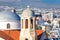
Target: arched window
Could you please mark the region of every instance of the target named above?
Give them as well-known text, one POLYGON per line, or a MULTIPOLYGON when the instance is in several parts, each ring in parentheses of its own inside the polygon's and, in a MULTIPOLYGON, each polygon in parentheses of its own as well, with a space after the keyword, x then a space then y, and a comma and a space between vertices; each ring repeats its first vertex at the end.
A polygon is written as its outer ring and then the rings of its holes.
POLYGON ((31 20, 30 24, 30 28, 33 29, 33 19, 31 17, 30 22, 31 20))
POLYGON ((7 29, 10 29, 10 24, 8 22, 7 27, 7 29))
POLYGON ((26 19, 25 22, 25 28, 28 28, 28 19, 26 19))

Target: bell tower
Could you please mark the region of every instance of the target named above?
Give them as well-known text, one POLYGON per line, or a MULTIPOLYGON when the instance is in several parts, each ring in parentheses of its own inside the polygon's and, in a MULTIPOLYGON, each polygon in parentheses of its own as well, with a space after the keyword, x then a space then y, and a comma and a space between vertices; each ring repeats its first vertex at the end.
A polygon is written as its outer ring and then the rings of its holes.
POLYGON ((21 15, 21 29, 20 36, 20 40, 36 40, 35 29, 35 17, 33 17, 33 15, 31 14, 33 14, 29 7, 27 7, 23 12, 21 15))

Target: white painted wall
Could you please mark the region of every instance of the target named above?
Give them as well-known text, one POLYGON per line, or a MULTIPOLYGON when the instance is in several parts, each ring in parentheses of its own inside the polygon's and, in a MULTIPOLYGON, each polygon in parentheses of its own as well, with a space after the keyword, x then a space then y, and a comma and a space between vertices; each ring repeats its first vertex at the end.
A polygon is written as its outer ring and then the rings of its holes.
POLYGON ((5 30, 9 30, 9 29, 7 29, 7 25, 9 22, 10 25, 10 30, 14 29, 20 29, 20 22, 18 21, 14 22, 16 21, 5 21, 7 22, 0 21, 0 30, 5 30))
POLYGON ((0 37, 0 40, 6 40, 4 39, 0 37))

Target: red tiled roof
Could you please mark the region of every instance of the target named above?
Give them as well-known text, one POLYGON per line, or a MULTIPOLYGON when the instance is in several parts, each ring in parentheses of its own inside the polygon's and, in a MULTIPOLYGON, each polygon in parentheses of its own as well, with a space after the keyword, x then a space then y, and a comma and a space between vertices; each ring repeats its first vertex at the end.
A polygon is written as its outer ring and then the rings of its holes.
POLYGON ((36 30, 36 32, 37 36, 41 35, 43 31, 41 30, 36 30))
MULTIPOLYGON (((9 40, 9 38, 8 37, 9 37, 15 40, 19 40, 19 37, 20 37, 20 31, 18 31, 16 30, 14 31, 15 30, 7 31, 7 30, 2 31, 0 30, 0 36, 4 37, 5 40, 7 38, 7 40, 9 40), (6 34, 6 35, 5 35, 6 34), (8 36, 8 37, 7 36, 8 36)), ((39 35, 41 35, 43 31, 42 30, 36 30, 36 33, 38 37, 39 35)))

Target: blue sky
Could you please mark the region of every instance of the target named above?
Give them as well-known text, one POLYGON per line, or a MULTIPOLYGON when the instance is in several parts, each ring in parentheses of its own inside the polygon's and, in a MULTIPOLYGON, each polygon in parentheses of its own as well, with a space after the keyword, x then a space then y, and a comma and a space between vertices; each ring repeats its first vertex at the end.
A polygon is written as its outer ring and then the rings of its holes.
POLYGON ((17 8, 22 8, 28 6, 26 5, 30 5, 30 7, 34 7, 41 8, 60 8, 60 0, 0 0, 0 5, 7 6, 11 6, 17 8))
POLYGON ((43 2, 50 4, 60 4, 60 0, 43 0, 43 2))

